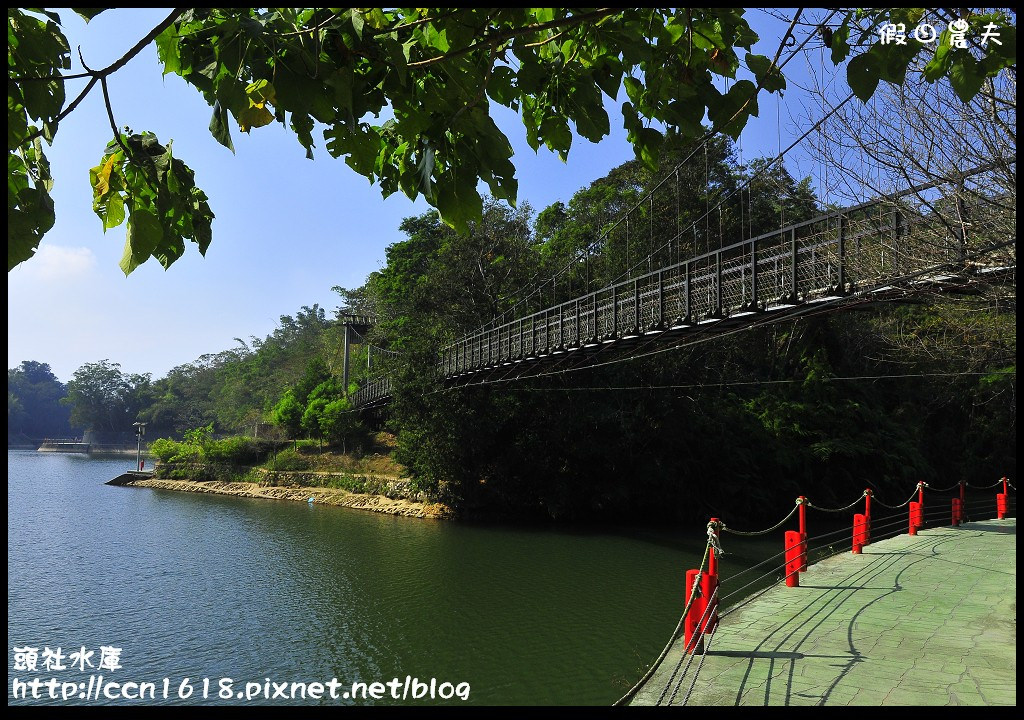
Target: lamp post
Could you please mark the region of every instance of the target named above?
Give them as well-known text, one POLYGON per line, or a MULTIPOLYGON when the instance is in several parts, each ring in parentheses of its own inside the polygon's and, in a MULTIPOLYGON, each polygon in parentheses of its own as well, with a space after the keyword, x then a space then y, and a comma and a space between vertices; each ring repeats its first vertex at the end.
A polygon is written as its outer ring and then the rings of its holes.
POLYGON ((136 470, 141 472, 141 440, 145 433, 145 428, 147 423, 135 422, 133 424, 137 438, 137 453, 136 470))

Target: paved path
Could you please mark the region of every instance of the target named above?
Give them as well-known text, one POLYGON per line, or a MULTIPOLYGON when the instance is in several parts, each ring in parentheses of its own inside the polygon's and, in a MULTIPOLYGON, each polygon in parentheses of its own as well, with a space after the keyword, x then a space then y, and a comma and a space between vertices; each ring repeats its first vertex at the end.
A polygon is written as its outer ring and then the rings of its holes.
MULTIPOLYGON (((722 618, 687 705, 1016 705, 1016 519, 970 523, 961 527, 923 530, 915 538, 905 534, 867 546, 862 556, 844 553, 810 566, 801 576, 801 588, 776 587, 722 618)), ((701 656, 695 657, 683 682, 670 679, 682 656, 681 637, 631 704, 657 705, 667 685, 661 704, 667 704, 677 686, 674 704, 682 704, 701 656)))

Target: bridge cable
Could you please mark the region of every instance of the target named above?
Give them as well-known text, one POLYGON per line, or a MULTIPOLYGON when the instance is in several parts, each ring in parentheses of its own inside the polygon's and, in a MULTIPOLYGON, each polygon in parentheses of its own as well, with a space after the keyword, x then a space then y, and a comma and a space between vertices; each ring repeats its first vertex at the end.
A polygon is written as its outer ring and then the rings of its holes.
MULTIPOLYGON (((625 217, 642 206, 644 202, 653 197, 654 192, 658 189, 677 171, 684 166, 695 153, 703 147, 707 153, 707 143, 719 133, 710 128, 702 137, 694 140, 693 150, 648 191, 648 193, 619 217, 625 217)), ((780 71, 794 58, 813 37, 815 33, 809 33, 802 43, 792 51, 786 59, 779 65, 778 61, 781 56, 787 40, 797 23, 801 10, 798 10, 792 22, 783 37, 772 63, 771 67, 776 67, 780 71)), ((603 244, 610 234, 623 221, 619 219, 596 240, 581 250, 587 253, 603 244)), ((499 317, 502 317, 539 292, 547 285, 546 279, 542 284, 533 289, 527 297, 521 298, 515 304, 503 311, 499 317)), ((581 251, 577 251, 576 257, 556 273, 556 277, 571 269, 574 264, 578 263, 581 251)), ((482 324, 474 330, 467 333, 464 337, 477 334, 486 328, 494 326, 494 318, 490 322, 482 324)), ((820 24, 825 24, 840 11, 834 10, 820 24)), ((706 218, 699 218, 693 222, 696 229, 696 223, 706 218)), ((779 158, 775 158, 767 167, 771 166, 779 158)), ((666 246, 662 245, 657 250, 658 252, 666 246)), ((633 267, 629 267, 626 272, 632 271, 633 267)), ((720 202, 724 202, 727 197, 720 202)))

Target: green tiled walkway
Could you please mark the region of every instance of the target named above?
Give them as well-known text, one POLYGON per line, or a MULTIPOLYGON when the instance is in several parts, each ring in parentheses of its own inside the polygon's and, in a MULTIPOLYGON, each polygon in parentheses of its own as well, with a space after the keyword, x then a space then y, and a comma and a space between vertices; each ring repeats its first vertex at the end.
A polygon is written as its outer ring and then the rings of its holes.
MULTIPOLYGON (((801 576, 801 588, 774 587, 750 603, 723 617, 687 703, 693 705, 1016 705, 1016 590, 1015 519, 970 523, 961 527, 923 530, 915 537, 903 535, 866 546, 862 556, 844 553, 811 566, 801 576)), ((642 705, 668 704, 675 691, 674 705, 684 702, 700 657, 695 657, 684 680, 672 676, 683 654, 681 637, 631 704, 642 705)))

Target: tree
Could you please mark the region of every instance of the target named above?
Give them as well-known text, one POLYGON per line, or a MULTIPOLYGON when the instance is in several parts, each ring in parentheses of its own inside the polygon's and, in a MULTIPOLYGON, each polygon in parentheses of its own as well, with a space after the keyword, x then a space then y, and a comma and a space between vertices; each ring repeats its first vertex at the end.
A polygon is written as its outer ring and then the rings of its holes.
POLYGON ((366 435, 366 428, 360 420, 358 414, 352 409, 348 400, 342 396, 327 403, 320 414, 320 431, 331 445, 341 445, 343 453, 347 453, 347 444, 350 439, 366 435))
POLYGON ((149 374, 123 374, 120 369, 120 364, 103 360, 98 362, 85 364, 76 371, 67 386, 67 397, 60 401, 71 407, 70 425, 93 430, 128 431, 146 405, 150 403, 151 378, 149 374))
POLYGON ((321 424, 325 408, 329 405, 328 400, 324 398, 316 398, 310 400, 302 416, 301 423, 301 427, 306 433, 317 437, 320 447, 322 452, 323 438, 324 434, 321 429, 321 424))
POLYGON ((8 380, 9 406, 8 423, 9 435, 19 433, 35 438, 67 436, 70 432, 69 418, 70 410, 59 401, 66 396, 67 390, 52 372, 49 364, 32 361, 24 361, 15 369, 9 369, 8 380))
POLYGON ((288 390, 274 408, 272 414, 273 422, 284 429, 289 439, 296 439, 301 435, 304 409, 292 390, 288 390))
MULTIPOLYGON (((124 273, 154 256, 166 269, 184 252, 186 240, 204 254, 211 240, 212 211, 191 170, 151 133, 118 130, 106 91, 106 78, 154 42, 165 73, 176 73, 198 90, 213 109, 211 133, 229 149, 233 149, 230 126, 236 122, 241 133, 278 121, 293 132, 310 159, 315 145, 314 129, 333 157, 345 157, 350 168, 380 185, 383 196, 401 191, 413 199, 422 194, 446 223, 461 232, 482 216, 483 204, 476 185, 482 180, 494 197, 514 202, 518 193, 510 144, 488 113, 492 102, 520 112, 530 147, 542 145, 566 158, 575 134, 595 142, 610 133, 604 98, 617 101, 621 88, 629 98, 620 106, 628 139, 640 161, 655 167, 665 134, 696 139, 706 114, 716 131, 736 136, 753 113, 761 90, 777 93, 786 87, 780 61, 800 14, 781 40, 775 57, 743 53, 742 61, 754 77, 735 82, 725 94, 715 87, 715 76, 736 77, 742 53, 758 40, 738 8, 654 9, 452 8, 452 9, 175 9, 115 63, 69 76, 71 51, 60 28, 60 16, 46 10, 9 9, 9 270, 33 255, 41 238, 55 222, 50 190, 53 187, 41 140, 49 142, 82 98, 98 86, 105 95, 113 138, 90 175, 95 209, 106 230, 127 221, 124 273), (65 104, 65 83, 74 79, 88 80, 75 100, 65 104), (392 117, 377 125, 367 117, 387 111, 392 117)), ((906 8, 836 11, 820 27, 836 64, 849 58, 847 81, 860 100, 869 100, 880 80, 902 84, 908 66, 924 45, 870 42, 887 22, 913 26, 924 10, 906 8)), ((970 100, 987 77, 1015 64, 1015 26, 1008 12, 970 14, 975 27, 989 23, 1001 31, 1004 43, 971 48, 953 48, 949 32, 924 72, 929 83, 946 77, 961 99, 970 100)), ((88 20, 104 9, 77 9, 88 20)))

